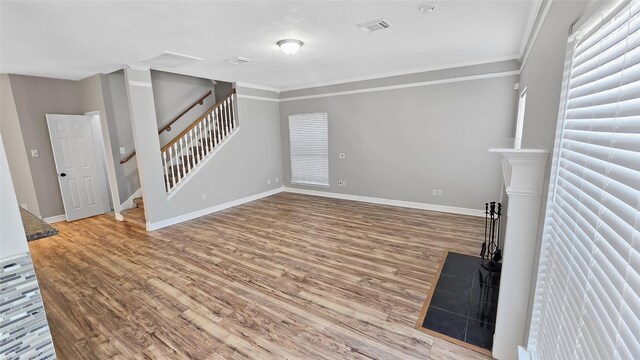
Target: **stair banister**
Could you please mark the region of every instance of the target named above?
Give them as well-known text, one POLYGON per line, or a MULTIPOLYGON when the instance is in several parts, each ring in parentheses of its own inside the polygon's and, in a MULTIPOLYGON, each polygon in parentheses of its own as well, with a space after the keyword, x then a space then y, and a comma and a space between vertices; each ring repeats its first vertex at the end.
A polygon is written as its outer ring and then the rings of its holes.
POLYGON ((234 88, 229 95, 222 100, 218 102, 205 112, 205 114, 201 116, 197 119, 190 125, 166 145, 161 149, 162 152, 166 151, 170 147, 186 134, 192 129, 196 127, 202 120, 206 118, 207 115, 217 108, 224 104, 237 92, 234 88))
POLYGON ((220 147, 222 142, 229 138, 237 130, 236 116, 233 108, 234 102, 235 88, 230 94, 209 109, 161 149, 161 158, 163 165, 165 187, 169 198, 173 196, 180 186, 191 176, 197 172, 199 167, 207 161, 216 151, 220 147))
MULTIPOLYGON (((171 131, 171 126, 183 116, 192 109, 198 105, 203 105, 206 98, 212 94, 212 90, 210 90, 202 96, 196 100, 181 112, 177 115, 164 126, 158 130, 158 135, 165 131, 171 131)), ((137 154, 134 150, 133 152, 128 155, 120 161, 120 164, 123 164, 127 162, 137 154)))

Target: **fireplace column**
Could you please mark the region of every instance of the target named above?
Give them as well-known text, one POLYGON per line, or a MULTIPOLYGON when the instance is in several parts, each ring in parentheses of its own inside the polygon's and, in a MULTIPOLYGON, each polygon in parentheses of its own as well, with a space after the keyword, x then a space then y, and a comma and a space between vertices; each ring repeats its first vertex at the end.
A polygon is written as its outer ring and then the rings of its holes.
POLYGON ((504 181, 508 197, 502 266, 493 349, 493 356, 500 360, 518 359, 518 346, 524 345, 524 338, 530 294, 539 220, 539 215, 545 168, 549 151, 542 149, 490 149, 489 151, 501 154, 504 181))

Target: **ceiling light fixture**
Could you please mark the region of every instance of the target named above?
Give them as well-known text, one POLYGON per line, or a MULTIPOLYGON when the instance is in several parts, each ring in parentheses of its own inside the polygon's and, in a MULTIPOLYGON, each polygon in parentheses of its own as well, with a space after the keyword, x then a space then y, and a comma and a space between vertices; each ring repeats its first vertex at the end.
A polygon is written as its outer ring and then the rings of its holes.
POLYGON ((437 9, 438 5, 436 4, 427 4, 420 6, 419 9, 418 9, 421 14, 427 14, 433 12, 437 9))
POLYGON ((285 39, 278 41, 277 44, 284 53, 288 55, 292 55, 298 52, 303 43, 302 41, 294 39, 285 39))

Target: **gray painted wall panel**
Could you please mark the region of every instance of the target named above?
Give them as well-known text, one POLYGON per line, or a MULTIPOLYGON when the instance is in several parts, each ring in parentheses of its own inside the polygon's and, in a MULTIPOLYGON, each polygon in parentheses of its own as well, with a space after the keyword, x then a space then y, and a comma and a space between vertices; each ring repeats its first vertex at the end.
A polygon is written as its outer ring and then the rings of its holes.
POLYGON ((279 111, 278 104, 274 102, 246 99, 238 99, 239 131, 175 196, 163 206, 154 208, 154 219, 165 219, 186 214, 277 188, 283 185, 279 111), (206 194, 206 200, 202 200, 202 193, 206 194), (271 179, 271 184, 267 184, 267 179, 271 179))
POLYGON ((37 216, 40 216, 40 212, 28 160, 22 132, 8 75, 2 74, 0 79, 1 83, 0 96, 0 132, 3 136, 7 159, 11 175, 17 198, 18 204, 25 204, 28 210, 37 216))
POLYGON ((243 95, 262 97, 267 98, 278 99, 279 95, 277 92, 265 90, 246 87, 238 87, 237 89, 237 93, 243 95))
POLYGON ((298 90, 284 91, 280 93, 280 98, 283 99, 293 97, 314 95, 337 92, 358 90, 381 87, 401 85, 415 83, 442 80, 454 78, 505 72, 519 70, 520 66, 520 62, 515 59, 506 61, 459 67, 402 75, 345 83, 298 90))
MULTIPOLYGON (((158 128, 162 127, 197 99, 210 90, 214 91, 214 85, 210 80, 165 72, 151 70, 151 75, 158 128)), ((203 105, 199 105, 193 108, 172 126, 171 131, 166 131, 160 135, 160 142, 161 146, 166 144, 187 127, 217 102, 215 92, 203 101, 203 105)))
POLYGON ((501 180, 500 158, 486 151, 512 134, 516 93, 512 88, 518 76, 500 77, 394 90, 280 102, 284 177, 290 177, 288 118, 290 114, 321 111, 329 114, 330 189, 308 187, 315 190, 476 209, 482 209, 485 202, 498 199, 501 180), (443 190, 444 196, 435 198, 431 193, 434 188, 443 190), (347 187, 338 187, 338 180, 347 180, 347 187), (340 152, 346 153, 346 159, 337 159, 340 152))
POLYGON ((115 162, 115 169, 121 205, 140 188, 140 182, 135 158, 124 164, 119 163, 126 155, 120 154, 119 148, 124 147, 127 155, 134 150, 134 143, 127 96, 125 85, 124 70, 104 75, 103 90, 105 109, 107 114, 109 130, 112 146, 112 151, 115 162))
POLYGON ((50 217, 64 214, 64 209, 46 120, 45 114, 83 114, 81 102, 80 87, 76 81, 17 75, 9 75, 27 154, 40 211, 42 217, 50 217), (40 157, 34 158, 30 156, 30 149, 37 149, 40 157))

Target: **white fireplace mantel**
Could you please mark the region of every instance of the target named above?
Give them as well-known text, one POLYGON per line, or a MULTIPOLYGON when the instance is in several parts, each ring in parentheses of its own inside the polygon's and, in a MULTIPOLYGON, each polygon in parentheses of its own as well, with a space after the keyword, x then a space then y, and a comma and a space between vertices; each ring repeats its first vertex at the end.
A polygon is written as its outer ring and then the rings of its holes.
POLYGON ((517 149, 509 148, 495 148, 488 151, 501 154, 503 175, 508 202, 503 250, 503 257, 493 349, 493 356, 500 360, 518 359, 518 347, 524 344, 525 331, 536 245, 541 197, 542 193, 545 169, 549 152, 540 148, 517 149))

